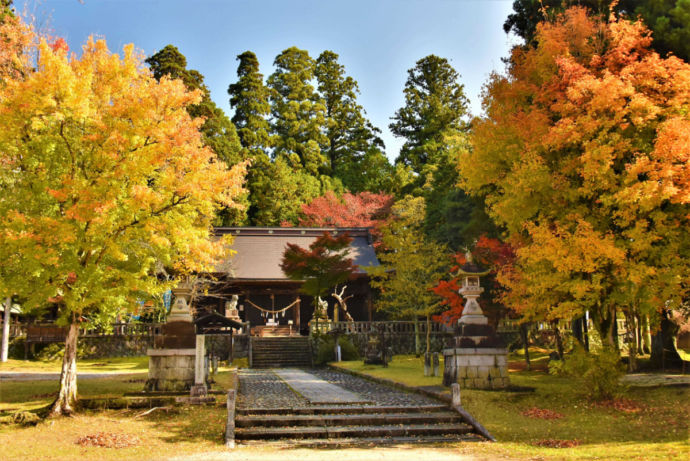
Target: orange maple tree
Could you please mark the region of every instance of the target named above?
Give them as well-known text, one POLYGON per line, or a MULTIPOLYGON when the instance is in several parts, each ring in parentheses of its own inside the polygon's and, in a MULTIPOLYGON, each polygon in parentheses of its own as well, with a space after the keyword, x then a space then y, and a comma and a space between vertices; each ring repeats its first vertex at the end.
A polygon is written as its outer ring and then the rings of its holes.
POLYGON ((509 240, 517 249, 515 262, 499 272, 499 280, 508 288, 503 301, 527 318, 554 320, 578 316, 588 310, 604 342, 615 347, 614 323, 619 311, 626 315, 632 326, 642 316, 653 316, 661 308, 680 307, 689 290, 690 242, 688 231, 690 191, 690 65, 672 56, 663 59, 649 48, 652 38, 643 24, 611 16, 607 22, 588 16, 586 10, 574 6, 551 22, 539 24, 535 49, 515 48, 506 75, 494 74, 485 88, 485 116, 474 123, 473 149, 462 154, 460 161, 461 185, 471 193, 484 195, 492 218, 507 229, 509 240))

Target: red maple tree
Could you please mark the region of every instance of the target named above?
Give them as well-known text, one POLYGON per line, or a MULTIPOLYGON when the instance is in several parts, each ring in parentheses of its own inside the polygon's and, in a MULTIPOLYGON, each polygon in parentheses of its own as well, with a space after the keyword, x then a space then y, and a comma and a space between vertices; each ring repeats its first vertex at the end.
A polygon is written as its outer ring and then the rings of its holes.
POLYGON ((299 222, 299 226, 310 227, 365 227, 370 228, 375 241, 379 241, 380 227, 388 221, 394 201, 393 195, 378 193, 364 192, 353 194, 348 192, 339 197, 330 190, 324 195, 315 199, 310 203, 302 206, 302 217, 299 222))

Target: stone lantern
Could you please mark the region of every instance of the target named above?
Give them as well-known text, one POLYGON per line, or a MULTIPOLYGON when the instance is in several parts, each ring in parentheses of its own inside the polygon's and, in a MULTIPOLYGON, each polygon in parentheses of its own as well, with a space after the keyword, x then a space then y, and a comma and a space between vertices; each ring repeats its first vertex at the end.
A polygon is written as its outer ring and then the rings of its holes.
POLYGON ((465 299, 465 305, 449 347, 444 350, 444 384, 448 386, 456 382, 463 388, 506 388, 509 384, 507 372, 507 350, 503 341, 496 333, 481 309, 478 299, 484 289, 480 284, 480 277, 486 275, 491 271, 481 268, 472 261, 471 254, 467 253, 467 262, 460 269, 457 275, 463 279, 459 292, 465 299))
POLYGON ((488 274, 491 270, 486 270, 473 263, 471 255, 468 251, 466 255, 467 263, 460 268, 457 275, 462 278, 462 284, 459 292, 466 300, 462 315, 458 322, 462 324, 473 324, 484 325, 488 324, 488 319, 484 314, 477 300, 484 290, 480 285, 480 277, 488 274))

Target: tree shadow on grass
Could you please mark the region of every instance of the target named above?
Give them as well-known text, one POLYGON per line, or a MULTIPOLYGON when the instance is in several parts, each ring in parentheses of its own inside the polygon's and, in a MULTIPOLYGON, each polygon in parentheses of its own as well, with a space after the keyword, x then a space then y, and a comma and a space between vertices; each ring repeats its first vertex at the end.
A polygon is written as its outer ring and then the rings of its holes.
POLYGON ((227 412, 225 404, 209 406, 194 406, 188 405, 174 408, 174 414, 168 414, 160 412, 146 416, 146 420, 155 423, 158 429, 171 434, 160 438, 166 442, 171 443, 208 441, 214 444, 223 445, 227 412))

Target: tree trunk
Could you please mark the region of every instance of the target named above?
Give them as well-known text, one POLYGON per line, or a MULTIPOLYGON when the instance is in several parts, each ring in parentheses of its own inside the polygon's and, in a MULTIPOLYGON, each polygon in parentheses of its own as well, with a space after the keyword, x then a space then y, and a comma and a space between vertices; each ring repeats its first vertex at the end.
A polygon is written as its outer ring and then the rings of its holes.
POLYGON ((682 365, 682 362, 676 348, 675 337, 679 329, 677 325, 668 318, 668 311, 663 311, 661 315, 661 320, 660 329, 652 337, 652 347, 650 360, 654 366, 664 368, 670 366, 682 365))
POLYGON ((8 358, 9 338, 10 330, 11 302, 11 298, 7 297, 5 301, 5 306, 3 324, 2 340, 0 354, 0 362, 6 362, 8 358))
POLYGON ((77 372, 76 363, 77 355, 78 325, 73 317, 72 323, 70 324, 65 344, 65 348, 60 379, 60 387, 58 397, 52 405, 51 416, 68 415, 74 412, 77 399, 77 372))
POLYGON ((586 352, 590 352, 589 339, 589 330, 588 323, 589 319, 588 312, 585 312, 585 314, 583 318, 583 328, 584 348, 586 352))
POLYGON ((612 309, 597 312, 592 314, 592 319, 601 339, 603 347, 617 350, 617 341, 615 341, 614 335, 616 320, 616 308, 610 308, 612 309))
POLYGON ((558 325, 558 321, 553 321, 552 324, 556 341, 558 356, 559 356, 559 360, 563 360, 564 356, 564 352, 562 339, 558 325))
POLYGON ((416 316, 414 319, 414 323, 415 345, 415 355, 417 358, 420 357, 420 346, 421 348, 420 341, 419 324, 419 320, 416 316))
POLYGON ((571 326, 572 324, 572 334, 580 344, 580 345, 584 347, 583 326, 584 317, 577 317, 572 320, 571 326))
POLYGON ((644 316, 643 323, 643 344, 644 342, 643 349, 645 354, 651 354, 652 346, 652 338, 650 324, 649 316, 644 316))
POLYGON ((637 328, 634 315, 626 315, 626 324, 627 322, 626 331, 626 338, 628 341, 629 354, 628 367, 628 371, 632 372, 636 371, 637 367, 638 342, 637 339, 637 328))
POLYGON ((531 366, 529 352, 528 326, 528 324, 520 324, 520 333, 523 344, 524 349, 524 353, 526 365, 526 369, 529 371, 531 370, 531 366))
POLYGON ((426 319, 426 326, 427 330, 426 333, 426 354, 429 355, 431 354, 430 347, 430 337, 431 323, 431 319, 430 321, 431 314, 427 314, 426 319))

